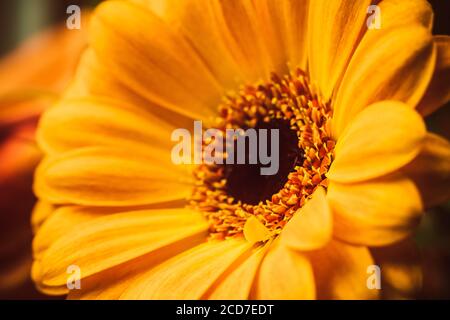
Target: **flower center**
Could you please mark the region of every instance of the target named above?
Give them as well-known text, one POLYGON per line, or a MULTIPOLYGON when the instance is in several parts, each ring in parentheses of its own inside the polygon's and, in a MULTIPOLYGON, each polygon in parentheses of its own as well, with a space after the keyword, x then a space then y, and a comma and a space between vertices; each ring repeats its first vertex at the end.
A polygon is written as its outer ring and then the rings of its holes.
MULTIPOLYGON (((261 163, 253 164, 226 164, 224 175, 226 179, 226 191, 229 196, 237 200, 250 205, 256 205, 262 201, 270 200, 274 194, 281 190, 288 180, 289 173, 293 171, 297 165, 301 165, 304 157, 303 152, 298 146, 298 140, 296 132, 290 128, 289 122, 284 119, 273 119, 268 122, 261 121, 256 125, 255 129, 271 130, 276 129, 279 133, 279 149, 275 151, 279 152, 279 167, 277 173, 272 175, 261 175, 261 168, 264 167, 261 163)), ((250 159, 248 147, 246 150, 245 159, 250 159)), ((270 149, 270 142, 267 148, 270 149)))
MULTIPOLYGON (((327 187, 326 173, 333 160, 335 143, 331 135, 331 123, 332 111, 330 105, 324 102, 311 86, 305 73, 299 69, 283 77, 273 74, 270 81, 254 86, 244 86, 238 94, 227 95, 219 107, 219 116, 216 121, 216 127, 225 137, 227 129, 279 129, 279 171, 274 175, 261 175, 261 164, 225 164, 201 164, 193 171, 197 182, 190 200, 190 206, 203 212, 210 225, 210 236, 214 239, 223 239, 242 236, 245 223, 249 217, 254 216, 275 235, 279 234, 283 227, 310 197, 318 186, 327 187)), ((266 149, 270 150, 270 140, 266 149)), ((246 149, 246 159, 250 150, 246 149)))

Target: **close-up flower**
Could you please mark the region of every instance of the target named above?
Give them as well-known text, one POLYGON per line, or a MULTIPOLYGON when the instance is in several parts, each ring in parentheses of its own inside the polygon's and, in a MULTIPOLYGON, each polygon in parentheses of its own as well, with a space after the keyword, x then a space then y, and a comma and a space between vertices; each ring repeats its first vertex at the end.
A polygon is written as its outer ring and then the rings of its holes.
MULTIPOLYGON (((182 0, 149 0, 113 1, 102 2, 92 14, 88 31, 90 43, 80 60, 74 79, 62 98, 41 116, 36 137, 44 156, 35 173, 34 191, 38 199, 32 218, 34 231, 32 277, 38 289, 45 294, 80 299, 387 299, 416 298, 421 291, 423 277, 418 249, 412 239, 426 210, 450 200, 450 141, 428 130, 424 119, 450 101, 450 36, 432 34, 434 12, 426 0, 296 0, 182 0), (279 132, 279 168, 275 175, 260 175, 263 165, 228 163, 229 151, 214 154, 218 162, 173 162, 174 131, 181 128, 193 132, 195 121, 201 121, 204 130, 213 129, 225 137, 228 130, 267 129, 279 132)), ((217 141, 199 143, 203 156, 217 141)))

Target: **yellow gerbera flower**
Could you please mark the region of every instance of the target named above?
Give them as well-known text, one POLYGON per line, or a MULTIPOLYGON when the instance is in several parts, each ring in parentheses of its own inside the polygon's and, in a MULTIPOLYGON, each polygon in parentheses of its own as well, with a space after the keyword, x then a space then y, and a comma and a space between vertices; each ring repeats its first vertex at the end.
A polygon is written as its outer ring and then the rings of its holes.
POLYGON ((315 298, 360 299, 380 297, 380 291, 369 286, 367 269, 376 264, 382 268, 382 293, 390 297, 408 296, 420 287, 421 275, 409 239, 424 207, 449 199, 450 145, 446 140, 427 132, 422 118, 450 99, 449 76, 450 37, 432 37, 431 30, 433 13, 427 1, 382 0, 378 4, 382 14, 381 29, 367 29, 367 10, 372 1, 329 0, 301 1, 288 0, 158 1, 108 1, 98 6, 90 26, 90 48, 86 51, 71 89, 59 104, 44 114, 37 137, 47 156, 36 172, 35 191, 41 201, 34 212, 38 231, 34 241, 33 277, 39 288, 49 294, 69 294, 69 298, 150 299, 166 298, 213 299, 311 299, 315 298), (262 180, 243 167, 214 165, 178 166, 171 161, 171 132, 177 128, 192 128, 194 120, 202 120, 206 127, 220 128, 253 127, 279 128, 282 139, 280 174, 262 180), (82 289, 69 291, 66 285, 68 266, 79 267, 82 289))

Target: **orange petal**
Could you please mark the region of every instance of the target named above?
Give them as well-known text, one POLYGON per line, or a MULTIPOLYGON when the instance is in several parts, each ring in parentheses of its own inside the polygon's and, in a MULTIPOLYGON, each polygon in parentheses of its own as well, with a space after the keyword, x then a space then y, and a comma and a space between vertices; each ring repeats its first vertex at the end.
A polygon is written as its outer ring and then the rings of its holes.
POLYGON ((440 136, 430 133, 428 133, 420 153, 416 159, 415 159, 402 170, 415 182, 421 194, 425 206, 430 207, 444 203, 450 199, 450 142, 440 136))
POLYGON ((154 148, 147 148, 151 146, 156 146, 167 149, 168 153, 172 144, 171 139, 172 127, 138 107, 133 107, 117 101, 91 97, 76 99, 66 99, 46 112, 41 119, 38 134, 38 140, 42 149, 51 154, 60 153, 84 147, 101 146, 115 147, 119 145, 130 150, 134 149, 140 152, 154 152, 154 148))
MULTIPOLYGON (((176 0, 132 0, 130 1, 140 5, 151 11, 159 17, 164 20, 169 19, 173 14, 179 10, 177 6, 180 2, 176 0)), ((183 3, 187 1, 184 0, 183 3)))
POLYGON ((295 67, 299 66, 306 70, 307 39, 306 32, 308 8, 308 1, 278 1, 274 0, 264 1, 237 1, 207 2, 200 0, 188 0, 183 2, 171 3, 160 8, 151 7, 165 19, 178 26, 193 45, 202 55, 203 59, 219 80, 226 88, 234 89, 242 83, 251 83, 267 77, 273 71, 283 73, 287 71, 287 60, 295 67))
POLYGON ((339 300, 346 299, 376 299, 379 295, 379 291, 375 289, 368 289, 367 284, 367 279, 371 276, 367 272, 367 268, 375 263, 374 262, 369 251, 366 247, 355 246, 334 240, 324 248, 310 253, 308 255, 314 270, 314 275, 316 283, 318 299, 335 299, 339 300))
POLYGON ((345 129, 360 112, 370 105, 382 100, 397 100, 405 103, 413 109, 422 98, 431 79, 435 65, 436 53, 430 31, 419 24, 413 25, 408 24, 399 26, 370 30, 366 34, 354 54, 337 93, 334 104, 333 125, 334 136, 339 138, 345 129))
POLYGON ((402 26, 421 25, 430 30, 431 31, 433 24, 434 13, 431 4, 426 0, 411 0, 407 1, 397 0, 382 0, 378 5, 381 11, 381 29, 393 28, 402 26))
POLYGON ((312 81, 317 83, 324 99, 329 100, 336 85, 346 68, 349 60, 358 43, 362 32, 366 30, 366 15, 367 9, 371 2, 370 0, 353 1, 351 0, 315 0, 310 2, 308 31, 309 35, 308 43, 309 45, 309 68, 312 81))
POLYGON ((139 257, 90 276, 82 279, 81 290, 70 290, 68 297, 69 299, 98 300, 117 300, 132 286, 135 281, 147 273, 156 266, 167 260, 184 252, 206 241, 205 234, 198 234, 191 237, 185 238, 177 242, 168 245, 139 257))
POLYGON ((210 289, 211 293, 206 294, 206 299, 221 300, 241 300, 248 299, 251 292, 252 286, 258 269, 267 249, 270 245, 270 242, 263 247, 258 248, 242 261, 237 261, 237 266, 228 273, 225 273, 217 282, 217 284, 210 289))
POLYGON ((302 254, 292 250, 285 246, 280 244, 273 244, 264 258, 260 268, 253 298, 264 300, 278 300, 283 299, 287 300, 296 299, 315 299, 315 290, 314 277, 310 263, 306 257, 302 254))
POLYGON ((439 35, 432 37, 437 48, 437 58, 435 70, 431 81, 425 95, 417 107, 417 109, 423 116, 427 116, 446 104, 450 99, 450 36, 439 35))
POLYGON ((247 220, 244 226, 244 230, 243 230, 245 238, 249 243, 254 244, 254 243, 266 241, 270 236, 271 235, 269 230, 254 216, 253 216, 248 219, 247 220))
POLYGON ((284 11, 283 20, 286 24, 286 31, 284 32, 285 40, 284 39, 287 52, 288 63, 290 63, 291 70, 296 67, 306 70, 307 68, 308 44, 308 20, 310 0, 299 1, 293 0, 282 1, 282 4, 284 11))
POLYGON ((258 33, 261 35, 272 58, 274 60, 272 70, 282 74, 287 72, 286 66, 286 62, 290 63, 291 70, 298 67, 306 71, 307 55, 307 44, 308 38, 307 34, 308 12, 309 0, 302 1, 290 0, 279 1, 277 0, 268 0, 266 1, 254 1, 254 9, 258 24, 257 27, 258 33))
POLYGON ((273 71, 278 72, 286 70, 286 62, 283 50, 280 50, 279 43, 280 39, 276 36, 277 28, 273 26, 272 21, 263 20, 268 17, 261 12, 264 8, 264 4, 250 0, 216 1, 211 2, 211 11, 216 22, 218 31, 222 36, 222 40, 233 56, 236 62, 241 68, 247 83, 267 78, 273 71))
POLYGON ((413 182, 407 178, 399 175, 377 179, 357 184, 348 184, 330 183, 327 197, 334 214, 334 233, 337 238, 359 245, 376 246, 391 244, 404 238, 413 232, 419 221, 422 211, 422 205, 419 193, 413 182))
POLYGON ((419 114, 404 104, 396 101, 382 101, 369 106, 357 116, 338 140, 335 151, 336 157, 327 175, 330 180, 344 183, 353 182, 358 182, 388 174, 402 167, 414 159, 420 151, 426 132, 425 124, 419 114))
POLYGON ((193 118, 205 120, 216 114, 216 107, 223 92, 213 75, 193 48, 181 35, 149 11, 144 10, 139 6, 133 3, 118 1, 110 1, 100 4, 92 18, 90 29, 91 43, 102 64, 131 89, 156 104, 193 118))
POLYGON ((247 241, 229 240, 216 242, 211 241, 193 248, 161 264, 141 277, 137 279, 120 298, 124 299, 199 299, 229 267, 243 255, 246 251, 250 249, 250 245, 247 241))
MULTIPOLYGON (((81 278, 84 278, 138 257, 199 233, 206 237, 207 224, 202 214, 186 209, 169 209, 167 210, 147 210, 108 215, 97 218, 91 216, 76 220, 71 218, 75 223, 76 230, 71 231, 54 242, 40 259, 40 272, 35 275, 35 280, 47 286, 59 286, 65 284, 67 279, 66 269, 72 265, 79 266, 81 273, 81 278)), ((40 233, 50 230, 42 228, 40 233)), ((62 221, 57 219, 53 221, 62 221)))
POLYGON ((272 71, 278 72, 286 70, 285 50, 280 49, 282 44, 279 34, 279 27, 275 12, 270 2, 255 2, 250 0, 236 1, 214 1, 205 6, 205 1, 187 1, 189 6, 181 9, 181 27, 188 31, 189 38, 197 45, 204 50, 205 56, 211 66, 220 64, 229 66, 229 72, 234 70, 234 80, 243 83, 251 83, 263 78, 267 78, 272 71), (204 37, 197 36, 203 33, 204 37), (193 33, 194 29, 199 33, 193 33), (213 52, 216 48, 220 50, 213 52))
POLYGON ((282 243, 296 250, 314 250, 324 246, 331 239, 332 233, 332 219, 330 209, 328 205, 325 192, 323 188, 319 187, 314 193, 311 199, 307 201, 303 207, 297 211, 285 227, 282 232, 280 239, 282 243))
POLYGON ((52 244, 72 231, 75 226, 92 221, 97 218, 101 217, 108 213, 118 213, 126 211, 125 209, 115 208, 94 208, 86 207, 64 206, 56 208, 46 202, 40 201, 33 212, 39 215, 47 214, 44 221, 42 222, 34 239, 33 240, 33 257, 36 259, 40 259, 45 252, 52 244))
POLYGON ((49 158, 43 161, 37 169, 34 189, 38 196, 53 203, 64 204, 68 203, 91 206, 127 206, 151 204, 186 198, 191 193, 190 180, 190 175, 182 173, 181 169, 171 164, 167 152, 155 150, 154 154, 140 155, 136 153, 131 156, 129 151, 119 149, 99 148, 85 148, 66 153, 61 156, 49 158))
POLYGON ((31 272, 31 277, 35 283, 34 283, 37 289, 41 292, 47 295, 54 296, 62 296, 66 295, 69 291, 67 284, 62 285, 58 286, 48 286, 35 280, 39 279, 41 271, 41 262, 38 260, 34 260, 32 265, 31 272))
POLYGON ((45 201, 38 201, 35 206, 32 212, 31 217, 31 221, 34 232, 38 232, 37 231, 42 225, 47 218, 55 211, 55 207, 50 203, 45 201))
MULTIPOLYGON (((193 47, 223 87, 229 89, 234 89, 245 81, 245 76, 247 67, 245 63, 238 63, 232 53, 231 47, 227 45, 226 40, 229 32, 223 32, 227 27, 222 14, 220 14, 220 10, 215 11, 216 4, 214 2, 198 0, 175 1, 171 0, 160 1, 134 0, 152 11, 169 24, 176 27, 185 38, 191 43, 193 47)), ((242 28, 250 28, 250 24, 243 24, 242 28)))
POLYGON ((65 92, 64 97, 78 99, 81 97, 105 97, 120 103, 129 107, 131 105, 164 121, 177 128, 191 128, 193 119, 162 107, 146 98, 127 86, 123 81, 123 79, 115 77, 109 68, 101 63, 101 61, 93 49, 89 47, 81 57, 78 68, 70 87, 65 92))

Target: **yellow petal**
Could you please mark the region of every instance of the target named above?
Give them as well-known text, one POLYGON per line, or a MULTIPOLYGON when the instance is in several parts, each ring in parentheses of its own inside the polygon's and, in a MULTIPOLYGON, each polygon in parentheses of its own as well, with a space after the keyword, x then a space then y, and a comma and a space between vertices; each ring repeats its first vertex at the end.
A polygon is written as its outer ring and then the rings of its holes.
POLYGON ((51 213, 41 225, 33 241, 33 255, 35 259, 40 259, 47 249, 55 242, 72 231, 74 227, 86 222, 92 221, 107 214, 124 212, 126 210, 122 208, 96 208, 84 207, 64 206, 57 208, 51 206, 52 210, 51 213))
POLYGON ((333 124, 334 137, 339 138, 345 129, 360 112, 372 103, 383 100, 396 100, 404 102, 412 108, 416 106, 424 94, 429 83, 435 66, 436 52, 430 32, 427 28, 418 25, 407 25, 398 27, 369 30, 364 37, 354 54, 337 93, 334 105, 333 124))
POLYGON ((213 18, 216 22, 217 31, 222 35, 222 40, 234 58, 236 62, 241 68, 244 77, 247 83, 267 78, 271 72, 286 70, 286 61, 283 56, 284 52, 276 45, 280 39, 272 32, 278 31, 273 28, 270 22, 264 21, 264 16, 257 12, 257 8, 261 8, 262 4, 250 0, 234 1, 211 1, 211 10, 213 18), (269 23, 269 26, 264 26, 263 23, 269 23), (267 32, 260 31, 263 27, 267 32))
POLYGON ((281 244, 273 244, 264 258, 260 268, 253 298, 264 300, 277 300, 284 299, 288 300, 297 299, 315 299, 315 288, 313 272, 309 261, 303 254, 296 252, 281 244))
POLYGON ((431 81, 424 96, 416 109, 424 116, 427 116, 435 111, 445 104, 450 100, 450 36, 439 35, 432 37, 437 48, 437 57, 435 70, 431 81))
POLYGON ((89 219, 73 226, 76 228, 54 242, 41 258, 41 268, 36 280, 47 286, 57 286, 65 284, 67 277, 66 271, 69 266, 74 265, 79 266, 81 273, 81 279, 120 264, 184 239, 197 235, 206 236, 207 224, 202 215, 187 209, 169 209, 167 210, 148 210, 109 215, 100 217, 96 219, 89 219))
POLYGON ((253 244, 257 242, 262 242, 270 238, 270 231, 255 217, 253 216, 248 219, 247 220, 244 226, 244 230, 243 230, 245 238, 249 243, 253 244))
POLYGON ((67 99, 45 113, 41 119, 38 134, 38 140, 41 147, 49 154, 60 153, 83 147, 98 146, 105 146, 112 147, 120 145, 124 148, 133 149, 144 152, 151 152, 155 150, 149 146, 157 146, 165 149, 170 153, 172 127, 139 108, 130 106, 120 102, 96 98, 84 98, 80 99, 67 99))
POLYGON ((285 38, 285 45, 287 52, 288 61, 291 69, 298 67, 304 70, 308 69, 307 68, 308 44, 308 20, 310 0, 298 1, 294 0, 282 1, 282 5, 284 9, 284 20, 286 24, 286 30, 284 34, 285 38))
POLYGON ((307 201, 303 207, 297 211, 285 227, 282 232, 280 239, 282 243, 294 249, 301 250, 312 250, 317 249, 323 246, 331 239, 332 233, 332 222, 331 213, 327 201, 325 192, 323 188, 319 187, 314 193, 311 199, 307 201))
MULTIPOLYGON (((195 0, 175 1, 134 0, 155 13, 169 24, 176 27, 185 38, 191 43, 193 47, 223 87, 229 89, 234 89, 241 84, 247 82, 245 78, 247 67, 245 63, 239 64, 226 42, 227 36, 223 29, 227 30, 223 15, 214 12, 215 3, 210 1, 195 0)), ((244 24, 242 28, 250 28, 249 24, 244 24)))
POLYGON ((403 169, 406 174, 411 177, 416 184, 421 194, 425 207, 432 207, 444 203, 450 199, 450 142, 442 137, 428 132, 422 148, 417 158, 403 169))
MULTIPOLYGON (((89 222, 106 215, 143 210, 149 210, 149 212, 157 212, 156 209, 165 209, 169 207, 150 206, 140 207, 95 207, 73 206, 61 206, 57 208, 44 202, 40 201, 35 209, 39 215, 41 210, 51 210, 45 220, 40 225, 33 242, 33 255, 35 259, 40 259, 47 249, 55 242, 72 231, 75 225, 79 225, 83 223, 89 222)), ((185 203, 180 203, 181 208, 185 203)), ((178 204, 170 203, 170 205, 176 205, 178 204)))
POLYGON ((32 212, 31 217, 31 221, 34 233, 35 232, 36 232, 47 218, 54 212, 55 208, 51 203, 44 201, 38 201, 35 206, 32 212))
POLYGON ((334 235, 338 238, 358 245, 377 246, 390 244, 400 240, 411 234, 418 223, 422 212, 422 205, 420 196, 414 184, 410 179, 399 175, 386 177, 357 184, 346 184, 330 183, 327 197, 334 215, 334 235))
MULTIPOLYGON (((149 113, 155 117, 164 121, 177 128, 190 128, 192 125, 192 118, 187 117, 160 106, 141 95, 125 84, 122 79, 115 76, 108 67, 102 64, 100 59, 92 48, 88 48, 81 57, 79 65, 75 76, 70 87, 65 91, 64 98, 73 98, 78 99, 81 97, 106 97, 128 107, 133 106, 142 109, 145 113, 149 113)), ((137 113, 142 114, 142 112, 137 113)))
POLYGON ((180 3, 179 1, 175 0, 132 0, 130 1, 141 5, 147 9, 152 11, 155 14, 162 19, 166 19, 170 18, 173 14, 173 12, 178 10, 176 7, 176 2, 180 3))
POLYGON ((250 248, 250 244, 245 241, 231 240, 211 242, 200 245, 165 262, 156 267, 136 280, 123 295, 121 299, 199 299, 230 266, 246 252, 250 248))
POLYGON ((249 298, 254 280, 258 269, 266 251, 270 244, 269 242, 264 247, 258 248, 242 261, 238 261, 236 268, 225 274, 218 280, 216 285, 210 288, 211 293, 206 294, 206 299, 221 300, 244 300, 249 298))
POLYGON ((81 290, 74 290, 70 291, 68 299, 101 300, 116 300, 120 298, 136 281, 156 266, 188 250, 205 242, 206 239, 204 234, 197 234, 191 237, 181 239, 181 241, 175 242, 139 257, 90 276, 82 279, 81 290))
POLYGON ((411 238, 403 241, 389 246, 377 248, 372 248, 371 252, 375 260, 376 264, 380 266, 381 272, 382 290, 383 298, 388 299, 416 299, 422 287, 422 277, 421 258, 419 250, 411 238))
MULTIPOLYGON (((287 71, 286 56, 288 50, 284 46, 284 35, 295 34, 298 29, 286 31, 284 27, 293 25, 289 19, 298 13, 305 14, 306 10, 301 12, 290 11, 290 17, 284 15, 287 9, 286 1, 254 1, 250 0, 214 1, 191 0, 181 1, 164 1, 156 6, 155 1, 141 0, 135 0, 151 10, 172 26, 176 26, 192 45, 220 83, 225 88, 234 90, 240 85, 257 81, 267 78, 272 71, 283 73, 287 71)), ((301 37, 302 32, 297 34, 301 37)))
POLYGON ((366 15, 367 9, 371 2, 370 0, 353 1, 351 0, 315 0, 310 3, 308 29, 309 37, 308 41, 309 47, 309 67, 312 81, 317 83, 324 99, 329 100, 336 85, 346 68, 352 53, 357 45, 361 33, 367 29, 366 24, 366 15))
POLYGON ((220 82, 225 88, 234 89, 239 85, 245 83, 251 83, 268 77, 269 73, 275 71, 281 73, 287 72, 287 60, 294 67, 298 66, 306 69, 307 40, 306 31, 308 8, 308 1, 278 1, 274 0, 264 1, 213 1, 191 0, 179 2, 164 1, 157 7, 153 1, 137 0, 156 12, 161 18, 178 27, 189 40, 220 82))
POLYGON ((308 10, 309 0, 302 1, 288 0, 281 1, 277 0, 268 0, 266 1, 254 1, 255 11, 258 23, 257 27, 260 34, 263 35, 263 39, 271 55, 275 61, 272 70, 281 74, 287 72, 286 65, 287 61, 292 69, 299 67, 306 71, 307 55, 307 34, 308 10))
POLYGON ((38 260, 34 260, 32 265, 31 272, 31 278, 32 278, 37 289, 41 292, 47 295, 56 296, 63 296, 67 294, 68 294, 69 290, 66 284, 58 286, 47 286, 39 281, 41 272, 41 262, 38 260))
POLYGON ((407 1, 399 0, 383 0, 378 5, 381 12, 381 28, 384 29, 392 28, 402 26, 408 26, 420 24, 431 31, 433 24, 433 19, 434 13, 431 4, 425 0, 411 0, 407 1))
POLYGON ((419 114, 403 103, 392 101, 382 101, 369 106, 357 116, 338 140, 335 151, 336 157, 327 175, 330 180, 340 182, 357 182, 381 176, 394 171, 405 165, 415 158, 419 152, 426 134, 425 124, 419 114))
POLYGON ((135 4, 121 1, 109 1, 100 4, 92 18, 90 29, 91 43, 102 64, 131 89, 154 103, 193 118, 205 120, 216 114, 216 107, 222 94, 222 89, 205 64, 189 43, 178 33, 152 13, 135 4))
POLYGON ((310 253, 308 255, 314 270, 314 275, 316 283, 318 299, 335 299, 339 300, 344 299, 376 299, 379 295, 379 291, 375 289, 368 289, 367 284, 367 279, 371 276, 367 272, 367 268, 375 263, 374 262, 369 251, 366 247, 355 246, 334 240, 324 248, 310 253))
POLYGON ((142 205, 163 202, 180 199, 184 199, 190 194, 191 190, 189 183, 190 176, 181 174, 179 167, 168 164, 170 160, 156 157, 171 157, 164 152, 156 152, 152 155, 146 155, 132 154, 128 151, 119 149, 99 148, 85 148, 66 153, 58 157, 52 157, 43 161, 37 169, 34 188, 37 195, 41 198, 59 204, 65 204, 69 203, 82 205, 103 206, 125 206, 142 205))

